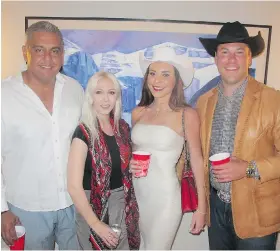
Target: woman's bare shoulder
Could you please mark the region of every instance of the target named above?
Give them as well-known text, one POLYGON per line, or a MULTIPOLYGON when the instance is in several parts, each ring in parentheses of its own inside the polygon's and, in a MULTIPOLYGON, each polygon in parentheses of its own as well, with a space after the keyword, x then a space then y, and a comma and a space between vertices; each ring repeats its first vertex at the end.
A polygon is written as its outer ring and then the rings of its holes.
POLYGON ((199 116, 197 110, 191 107, 186 107, 184 110, 184 117, 185 115, 186 124, 193 125, 195 126, 200 124, 200 121, 199 116))
POLYGON ((184 107, 184 111, 186 118, 191 119, 196 119, 198 118, 198 114, 197 110, 189 106, 185 108, 184 107))
POLYGON ((176 115, 182 117, 182 112, 184 112, 185 118, 191 119, 197 117, 198 115, 197 111, 195 111, 197 110, 189 106, 186 106, 186 107, 178 109, 177 111, 176 109, 176 115))
POLYGON ((133 124, 139 120, 145 110, 146 107, 144 106, 139 106, 135 107, 132 111, 132 122, 133 124))

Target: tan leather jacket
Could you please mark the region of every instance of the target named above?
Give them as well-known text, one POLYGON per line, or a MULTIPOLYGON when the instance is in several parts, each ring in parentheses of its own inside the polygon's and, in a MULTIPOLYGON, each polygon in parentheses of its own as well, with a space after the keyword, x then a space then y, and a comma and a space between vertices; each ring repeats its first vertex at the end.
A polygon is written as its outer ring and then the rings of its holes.
MULTIPOLYGON (((250 77, 248 83, 242 103, 236 127, 233 155, 243 160, 248 161, 255 160, 260 174, 261 180, 257 180, 253 178, 244 178, 232 182, 232 206, 233 220, 236 233, 241 238, 260 237, 280 230, 280 91, 277 91, 257 81, 250 77)), ((213 116, 218 97, 218 89, 214 88, 200 97, 197 104, 197 108, 201 121, 201 139, 204 158, 205 174, 205 187, 208 200, 208 212, 209 212, 209 196, 210 192, 208 160, 213 116)), ((208 224, 210 224, 210 212, 208 214, 208 224)))

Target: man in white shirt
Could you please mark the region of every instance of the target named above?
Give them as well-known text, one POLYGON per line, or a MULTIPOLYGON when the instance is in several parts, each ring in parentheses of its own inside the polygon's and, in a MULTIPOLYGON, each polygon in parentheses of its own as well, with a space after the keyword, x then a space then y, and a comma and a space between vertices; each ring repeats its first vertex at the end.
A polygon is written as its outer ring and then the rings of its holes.
POLYGON ((27 69, 20 76, 10 77, 2 82, 2 106, 1 121, 2 151, 2 174, 1 235, 6 244, 11 245, 16 238, 15 225, 21 224, 26 228, 25 249, 54 249, 55 241, 61 249, 79 249, 76 233, 75 218, 75 210, 71 199, 67 191, 66 176, 68 155, 72 134, 79 121, 83 98, 83 90, 77 81, 58 72, 63 64, 64 51, 62 34, 56 26, 46 21, 42 21, 33 24, 26 30, 26 42, 22 49, 24 58, 27 64, 27 69))

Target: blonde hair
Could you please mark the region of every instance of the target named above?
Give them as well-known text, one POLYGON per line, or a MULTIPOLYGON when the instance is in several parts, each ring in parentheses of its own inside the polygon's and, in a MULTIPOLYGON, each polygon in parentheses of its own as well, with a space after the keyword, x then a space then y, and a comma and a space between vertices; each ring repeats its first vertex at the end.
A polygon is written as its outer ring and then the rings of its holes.
POLYGON ((116 90, 116 93, 117 97, 115 106, 109 115, 114 117, 114 126, 113 131, 115 127, 119 133, 119 121, 121 118, 122 105, 121 98, 121 87, 119 82, 115 76, 113 74, 106 72, 100 71, 102 72, 98 72, 91 77, 88 81, 85 93, 84 101, 82 109, 81 122, 85 124, 90 130, 92 135, 92 141, 93 143, 95 139, 99 139, 98 128, 98 121, 97 114, 94 107, 93 102, 92 94, 97 85, 100 80, 105 79, 110 79, 113 83, 116 90))

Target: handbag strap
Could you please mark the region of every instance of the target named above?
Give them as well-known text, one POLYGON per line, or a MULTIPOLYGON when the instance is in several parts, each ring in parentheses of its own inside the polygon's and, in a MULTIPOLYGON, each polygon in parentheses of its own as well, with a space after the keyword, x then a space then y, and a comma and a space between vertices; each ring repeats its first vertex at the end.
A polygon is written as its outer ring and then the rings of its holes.
POLYGON ((186 110, 183 110, 182 115, 182 125, 184 140, 184 148, 185 162, 184 167, 186 171, 189 169, 190 169, 190 165, 188 164, 189 162, 189 153, 186 139, 185 124, 185 116, 184 111, 186 110))

